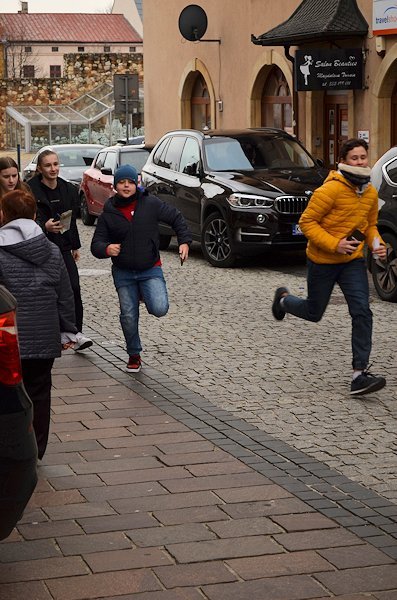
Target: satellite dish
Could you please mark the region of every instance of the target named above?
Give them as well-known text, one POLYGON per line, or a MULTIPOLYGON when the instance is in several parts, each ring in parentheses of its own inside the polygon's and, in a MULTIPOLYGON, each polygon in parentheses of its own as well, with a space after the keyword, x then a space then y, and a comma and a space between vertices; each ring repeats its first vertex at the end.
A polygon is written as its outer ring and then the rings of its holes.
POLYGON ((203 37, 207 29, 208 20, 205 12, 199 5, 189 5, 183 9, 179 17, 179 28, 180 32, 184 38, 190 41, 198 41, 203 37))

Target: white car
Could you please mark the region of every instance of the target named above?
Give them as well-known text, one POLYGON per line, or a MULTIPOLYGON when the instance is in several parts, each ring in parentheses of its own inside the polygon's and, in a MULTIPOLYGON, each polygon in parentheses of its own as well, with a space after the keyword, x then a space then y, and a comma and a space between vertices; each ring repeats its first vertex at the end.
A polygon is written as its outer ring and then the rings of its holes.
POLYGON ((60 177, 61 177, 74 185, 78 188, 81 182, 83 173, 91 164, 98 151, 103 148, 103 145, 95 144, 64 144, 62 145, 51 145, 45 146, 39 150, 29 164, 22 170, 22 177, 23 181, 28 181, 36 174, 37 162, 39 154, 44 150, 51 149, 58 154, 60 162, 60 177))

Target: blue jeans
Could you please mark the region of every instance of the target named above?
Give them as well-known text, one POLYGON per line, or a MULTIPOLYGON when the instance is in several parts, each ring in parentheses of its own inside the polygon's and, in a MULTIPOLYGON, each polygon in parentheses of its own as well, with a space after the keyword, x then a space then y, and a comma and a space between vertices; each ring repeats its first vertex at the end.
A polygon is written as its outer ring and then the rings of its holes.
POLYGON ((367 270, 364 259, 355 259, 350 262, 341 264, 316 264, 308 259, 308 270, 307 275, 308 293, 307 299, 301 299, 292 295, 285 296, 283 303, 283 309, 288 313, 309 321, 318 322, 322 318, 330 299, 335 283, 339 285, 347 302, 349 311, 352 321, 352 337, 353 369, 362 370, 367 368, 372 345, 372 313, 369 306, 369 291, 367 270))
POLYGON ((140 298, 145 304, 148 312, 157 317, 164 316, 168 311, 169 307, 167 290, 162 268, 158 266, 141 271, 136 271, 118 268, 113 265, 112 272, 114 283, 118 294, 120 306, 120 321, 126 342, 127 347, 127 351, 130 356, 141 352, 142 348, 138 328, 140 298))

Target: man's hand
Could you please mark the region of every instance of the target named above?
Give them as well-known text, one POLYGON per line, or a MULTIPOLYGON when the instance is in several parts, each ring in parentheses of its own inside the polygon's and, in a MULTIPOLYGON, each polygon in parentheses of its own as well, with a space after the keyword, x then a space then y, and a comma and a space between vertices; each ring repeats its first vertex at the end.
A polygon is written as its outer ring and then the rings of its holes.
POLYGON ((339 241, 337 248, 337 252, 341 254, 350 254, 354 253, 357 249, 361 242, 360 242, 356 240, 349 240, 345 237, 339 241))
POLYGON ((80 253, 79 250, 72 250, 72 254, 73 258, 75 261, 75 262, 79 261, 80 257, 80 253))
POLYGON ((186 244, 181 244, 179 247, 179 254, 181 262, 181 264, 187 260, 189 252, 189 245, 185 243, 186 244))
POLYGON ((59 220, 57 221, 51 218, 45 223, 45 227, 48 232, 53 233, 61 233, 61 232, 63 228, 59 220))
POLYGON ((120 254, 121 244, 109 244, 107 247, 107 252, 108 256, 113 257, 115 257, 119 255, 120 254))

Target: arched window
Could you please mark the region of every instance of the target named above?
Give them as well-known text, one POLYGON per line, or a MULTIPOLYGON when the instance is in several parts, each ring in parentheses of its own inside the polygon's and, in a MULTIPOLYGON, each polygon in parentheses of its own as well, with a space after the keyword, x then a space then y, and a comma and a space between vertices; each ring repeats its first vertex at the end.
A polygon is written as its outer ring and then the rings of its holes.
POLYGON ((211 110, 209 93, 205 81, 200 73, 197 77, 192 89, 191 104, 191 128, 202 130, 205 128, 211 128, 211 110))
POLYGON ((263 90, 261 101, 261 125, 263 126, 280 128, 292 133, 292 99, 289 87, 283 72, 275 65, 271 70, 266 80, 263 90))

